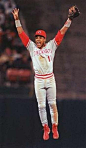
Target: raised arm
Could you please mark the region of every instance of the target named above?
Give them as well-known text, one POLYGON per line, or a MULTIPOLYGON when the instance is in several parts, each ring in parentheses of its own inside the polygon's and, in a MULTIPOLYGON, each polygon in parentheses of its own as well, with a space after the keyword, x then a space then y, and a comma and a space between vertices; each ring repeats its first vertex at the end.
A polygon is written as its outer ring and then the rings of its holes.
POLYGON ((62 28, 60 30, 61 34, 65 34, 69 27, 70 27, 71 23, 74 18, 79 16, 80 13, 78 7, 76 6, 72 6, 69 10, 68 18, 66 22, 62 28))
POLYGON ((12 13, 15 21, 15 23, 17 30, 19 36, 21 40, 25 47, 26 47, 29 41, 29 37, 27 35, 24 31, 20 22, 19 15, 19 9, 15 8, 12 13))
POLYGON ((65 34, 69 28, 72 22, 72 21, 74 18, 79 16, 80 12, 78 8, 76 7, 78 6, 73 6, 69 9, 68 18, 64 25, 58 32, 55 38, 56 41, 59 46, 65 34))

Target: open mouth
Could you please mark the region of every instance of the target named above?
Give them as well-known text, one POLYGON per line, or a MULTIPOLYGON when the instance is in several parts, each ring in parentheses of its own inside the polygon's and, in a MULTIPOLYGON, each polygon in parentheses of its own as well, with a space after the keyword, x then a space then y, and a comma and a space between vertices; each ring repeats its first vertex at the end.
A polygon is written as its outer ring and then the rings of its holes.
POLYGON ((41 46, 41 42, 37 41, 39 42, 36 42, 37 47, 38 46, 41 46))

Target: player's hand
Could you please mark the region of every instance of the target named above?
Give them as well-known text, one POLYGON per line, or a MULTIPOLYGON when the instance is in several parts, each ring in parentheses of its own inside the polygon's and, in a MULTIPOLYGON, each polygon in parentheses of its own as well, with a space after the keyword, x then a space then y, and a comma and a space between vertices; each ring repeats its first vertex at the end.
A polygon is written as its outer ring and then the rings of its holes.
POLYGON ((19 9, 15 8, 16 9, 13 9, 12 13, 15 20, 18 20, 19 18, 19 9))
POLYGON ((75 5, 76 6, 72 6, 69 10, 68 18, 71 20, 75 19, 74 18, 79 16, 80 14, 80 12, 77 6, 75 5))

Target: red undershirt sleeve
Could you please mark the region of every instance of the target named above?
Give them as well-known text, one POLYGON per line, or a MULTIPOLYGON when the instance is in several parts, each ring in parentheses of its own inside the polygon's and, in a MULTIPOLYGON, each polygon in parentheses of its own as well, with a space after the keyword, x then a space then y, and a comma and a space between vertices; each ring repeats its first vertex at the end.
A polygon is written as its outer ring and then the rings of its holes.
POLYGON ((58 46, 59 44, 60 46, 60 42, 61 43, 64 36, 64 34, 61 34, 60 29, 55 37, 55 40, 58 46))
POLYGON ((24 31, 20 34, 19 35, 19 36, 24 46, 26 47, 30 39, 29 38, 25 32, 24 31))

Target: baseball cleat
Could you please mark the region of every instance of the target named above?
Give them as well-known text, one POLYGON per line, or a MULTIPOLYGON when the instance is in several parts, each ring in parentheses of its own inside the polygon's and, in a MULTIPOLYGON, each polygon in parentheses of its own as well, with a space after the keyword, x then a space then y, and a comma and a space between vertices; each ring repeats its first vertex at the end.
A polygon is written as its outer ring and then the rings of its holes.
POLYGON ((44 140, 48 140, 49 138, 50 129, 46 123, 43 128, 44 130, 43 138, 44 140))
POLYGON ((58 128, 57 130, 57 125, 55 124, 53 124, 52 127, 53 139, 58 139, 59 137, 58 128))

